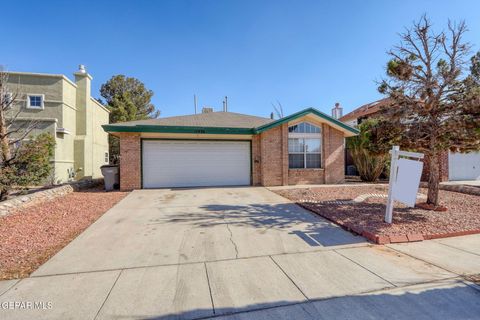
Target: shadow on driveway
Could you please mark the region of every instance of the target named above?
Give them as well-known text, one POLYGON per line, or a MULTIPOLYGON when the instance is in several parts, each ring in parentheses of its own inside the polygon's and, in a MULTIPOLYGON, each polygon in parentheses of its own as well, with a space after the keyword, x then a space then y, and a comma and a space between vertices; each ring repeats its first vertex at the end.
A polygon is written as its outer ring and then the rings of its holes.
POLYGON ((365 242, 365 239, 359 236, 355 236, 330 222, 292 203, 284 203, 282 204, 262 204, 240 205, 209 205, 199 206, 203 210, 199 212, 184 212, 177 214, 171 214, 166 218, 162 218, 160 223, 171 222, 184 222, 197 227, 207 228, 219 225, 226 225, 262 229, 266 232, 269 230, 282 230, 299 237, 310 246, 333 246, 353 244, 365 242))

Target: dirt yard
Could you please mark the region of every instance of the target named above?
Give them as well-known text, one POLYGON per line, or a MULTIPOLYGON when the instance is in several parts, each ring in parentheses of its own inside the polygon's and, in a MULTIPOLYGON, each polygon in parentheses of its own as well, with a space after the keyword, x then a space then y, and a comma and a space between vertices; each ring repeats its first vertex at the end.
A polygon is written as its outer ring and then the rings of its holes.
POLYGON ((95 188, 76 192, 37 204, 0 218, 0 280, 20 278, 26 277, 56 253, 70 242, 108 210, 129 193, 123 192, 105 192, 99 188, 95 188))
MULTIPOLYGON (((358 230, 365 230, 373 234, 391 236, 404 236, 410 234, 420 234, 427 238, 446 236, 460 232, 480 230, 480 196, 471 195, 448 191, 440 191, 441 204, 449 209, 445 212, 428 211, 418 208, 408 208, 396 202, 393 217, 393 224, 389 225, 383 221, 385 212, 386 198, 376 197, 371 197, 360 203, 343 203, 342 201, 355 199, 356 197, 368 194, 387 194, 387 185, 365 186, 347 186, 276 190, 277 193, 293 201, 298 202, 306 208, 326 218, 343 226, 352 226, 358 230)), ((420 189, 419 193, 426 195, 427 189, 420 189)), ((417 198, 417 203, 426 201, 426 198, 417 198)))

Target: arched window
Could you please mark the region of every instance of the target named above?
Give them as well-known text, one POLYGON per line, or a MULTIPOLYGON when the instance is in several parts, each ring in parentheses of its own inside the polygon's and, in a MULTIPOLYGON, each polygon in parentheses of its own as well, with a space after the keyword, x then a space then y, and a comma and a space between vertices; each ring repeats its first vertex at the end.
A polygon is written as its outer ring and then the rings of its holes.
POLYGON ((321 156, 322 142, 321 128, 312 124, 306 122, 302 122, 289 127, 288 147, 289 153, 289 168, 293 169, 312 168, 321 168, 321 156))

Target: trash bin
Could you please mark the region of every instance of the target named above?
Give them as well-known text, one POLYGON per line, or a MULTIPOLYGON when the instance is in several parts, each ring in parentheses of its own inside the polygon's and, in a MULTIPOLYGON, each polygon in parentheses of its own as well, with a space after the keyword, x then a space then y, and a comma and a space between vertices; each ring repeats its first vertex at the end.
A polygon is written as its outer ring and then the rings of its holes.
POLYGON ((119 185, 119 169, 117 165, 102 165, 101 168, 102 175, 104 176, 104 180, 105 190, 108 191, 114 190, 115 185, 119 185))
POLYGON ((355 176, 358 175, 358 172, 355 166, 353 165, 348 165, 347 168, 347 175, 351 176, 355 176))

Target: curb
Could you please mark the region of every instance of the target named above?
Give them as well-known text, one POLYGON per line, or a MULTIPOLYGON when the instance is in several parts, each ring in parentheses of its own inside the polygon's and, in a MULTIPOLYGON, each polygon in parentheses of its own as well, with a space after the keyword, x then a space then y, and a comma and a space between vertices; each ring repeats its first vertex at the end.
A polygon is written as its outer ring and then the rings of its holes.
POLYGON ((296 202, 297 205, 335 224, 352 233, 362 236, 375 244, 382 245, 393 243, 400 243, 419 242, 424 240, 428 240, 461 236, 476 234, 480 234, 480 229, 468 230, 435 234, 428 234, 424 235, 419 233, 404 234, 396 235, 380 235, 367 230, 348 222, 343 222, 337 221, 312 210, 305 205, 305 203, 300 202, 296 202))

